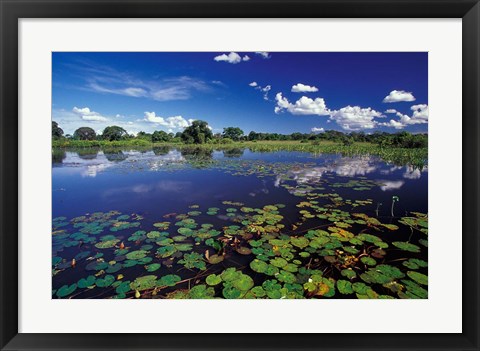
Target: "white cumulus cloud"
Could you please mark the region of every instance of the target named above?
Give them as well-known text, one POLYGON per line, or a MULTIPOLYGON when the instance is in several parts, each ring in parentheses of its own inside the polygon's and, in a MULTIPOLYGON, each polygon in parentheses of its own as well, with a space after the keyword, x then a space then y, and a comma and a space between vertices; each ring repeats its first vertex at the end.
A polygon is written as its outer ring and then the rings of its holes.
POLYGON ((399 117, 399 120, 395 120, 391 119, 390 121, 385 123, 381 123, 380 125, 390 127, 397 129, 402 129, 409 125, 422 124, 427 124, 428 120, 429 112, 428 105, 424 104, 420 104, 411 106, 412 116, 409 116, 405 114, 399 113, 401 112, 396 112, 397 117, 399 117))
POLYGON ((403 102, 411 102, 416 100, 412 93, 402 90, 392 90, 383 100, 384 103, 403 102))
POLYGON ((297 84, 292 86, 291 91, 294 92, 298 93, 305 92, 318 92, 318 88, 314 86, 305 85, 301 83, 299 83, 297 84))
POLYGON ((313 127, 312 129, 311 127, 311 132, 316 133, 323 133, 325 131, 324 128, 313 127))
POLYGON ((81 108, 74 107, 71 111, 82 119, 86 121, 100 122, 104 122, 109 121, 109 118, 103 116, 99 113, 91 110, 87 107, 81 108))
POLYGON ((215 57, 214 58, 215 61, 220 62, 226 62, 232 64, 237 64, 243 61, 247 61, 250 60, 250 57, 246 55, 242 58, 238 53, 234 52, 230 52, 228 55, 226 54, 219 55, 215 57))
POLYGON ((166 118, 158 116, 154 112, 150 112, 146 111, 144 114, 145 116, 144 120, 148 122, 153 123, 168 128, 175 129, 179 129, 188 127, 195 120, 191 119, 187 120, 181 116, 177 116, 167 117, 166 118))
POLYGON ((277 114, 285 110, 295 115, 314 115, 325 116, 330 115, 330 110, 326 106, 325 100, 323 98, 319 98, 313 99, 303 96, 298 100, 294 104, 289 102, 288 99, 282 96, 282 93, 277 93, 275 98, 277 105, 274 110, 277 114))
POLYGON ((271 55, 267 52, 255 52, 255 54, 260 55, 263 59, 267 59, 271 58, 271 55))
POLYGON ((254 81, 249 84, 249 86, 253 87, 256 90, 258 90, 262 92, 263 94, 263 99, 267 101, 270 101, 268 94, 271 89, 271 85, 262 86, 258 84, 258 83, 254 81))
POLYGON ((393 109, 388 109, 384 112, 389 114, 393 114, 397 113, 397 110, 393 109))
POLYGON ((356 131, 366 129, 372 129, 379 123, 375 121, 374 118, 383 117, 383 114, 369 107, 367 108, 362 108, 359 106, 348 106, 331 112, 330 117, 333 120, 343 129, 349 131, 356 131))

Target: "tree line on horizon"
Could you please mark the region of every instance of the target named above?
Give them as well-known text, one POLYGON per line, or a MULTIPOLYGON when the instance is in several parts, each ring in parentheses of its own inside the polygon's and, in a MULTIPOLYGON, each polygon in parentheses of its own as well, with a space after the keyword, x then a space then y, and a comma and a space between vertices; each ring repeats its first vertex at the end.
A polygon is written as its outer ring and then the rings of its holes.
POLYGON ((141 131, 137 135, 129 134, 124 128, 117 126, 108 126, 99 135, 91 127, 81 127, 76 130, 73 135, 65 134, 56 121, 52 121, 52 138, 56 140, 60 139, 79 140, 94 140, 115 141, 135 139, 155 143, 178 143, 182 142, 186 144, 226 144, 234 142, 255 141, 284 141, 317 142, 324 141, 339 142, 346 146, 351 145, 356 142, 367 142, 383 146, 388 146, 408 148, 423 148, 428 146, 428 134, 413 134, 406 131, 391 133, 377 131, 373 133, 355 132, 345 133, 331 129, 320 133, 305 133, 295 132, 290 134, 270 133, 265 133, 252 131, 246 135, 243 130, 238 127, 230 127, 224 128, 223 133, 213 133, 207 122, 199 120, 194 120, 191 125, 185 128, 183 132, 169 133, 162 131, 156 131, 149 133, 141 131))

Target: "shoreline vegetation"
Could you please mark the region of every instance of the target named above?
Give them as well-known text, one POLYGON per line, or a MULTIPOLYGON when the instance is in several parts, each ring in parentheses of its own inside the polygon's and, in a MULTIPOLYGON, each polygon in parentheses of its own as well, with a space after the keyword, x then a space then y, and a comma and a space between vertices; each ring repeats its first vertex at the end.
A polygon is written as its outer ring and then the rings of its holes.
POLYGON ((254 152, 265 152, 288 151, 307 152, 315 154, 329 153, 347 156, 370 155, 377 156, 386 161, 398 164, 408 164, 422 169, 428 164, 428 136, 424 134, 412 134, 405 131, 393 134, 382 132, 367 134, 360 132, 343 133, 338 131, 328 130, 322 133, 297 133, 287 134, 250 132, 247 136, 239 127, 231 127, 225 128, 223 133, 213 134, 209 128, 207 122, 197 120, 183 131, 175 134, 162 131, 156 131, 152 133, 139 132, 136 136, 128 134, 123 128, 116 126, 106 127, 102 134, 97 135, 94 130, 88 127, 83 127, 76 130, 73 136, 69 135, 64 136, 62 131, 56 122, 52 122, 52 149, 82 149, 95 148, 103 150, 107 149, 130 148, 140 150, 148 150, 162 147, 173 148, 184 151, 199 149, 207 151, 219 150, 248 149, 254 152))

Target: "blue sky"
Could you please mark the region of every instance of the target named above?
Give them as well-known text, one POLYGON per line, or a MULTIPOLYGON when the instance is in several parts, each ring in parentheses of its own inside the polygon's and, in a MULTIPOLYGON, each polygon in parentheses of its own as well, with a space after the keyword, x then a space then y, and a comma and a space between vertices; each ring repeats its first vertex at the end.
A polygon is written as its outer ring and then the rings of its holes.
POLYGON ((206 120, 215 133, 222 131, 224 127, 237 126, 248 132, 307 133, 328 130, 373 132, 377 130, 392 132, 404 130, 412 132, 428 132, 428 53, 385 53, 239 52, 180 52, 176 53, 152 52, 113 52, 107 53, 91 52, 54 52, 52 56, 52 117, 66 133, 73 134, 74 130, 82 126, 88 126, 99 132, 109 125, 118 125, 131 132, 162 130, 173 132, 181 131, 195 119, 206 120))

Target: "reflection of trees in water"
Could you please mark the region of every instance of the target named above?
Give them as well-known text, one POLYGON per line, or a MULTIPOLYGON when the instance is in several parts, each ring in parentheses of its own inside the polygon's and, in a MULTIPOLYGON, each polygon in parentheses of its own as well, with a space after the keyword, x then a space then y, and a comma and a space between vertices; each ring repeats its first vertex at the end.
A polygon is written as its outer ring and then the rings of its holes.
POLYGON ((88 160, 96 159, 99 151, 99 148, 85 148, 81 149, 76 149, 74 150, 81 159, 88 160))
POLYGON ((235 148, 231 149, 228 149, 223 151, 223 153, 224 157, 233 158, 238 158, 242 156, 243 156, 244 152, 245 149, 241 148, 235 148))
POLYGON ((204 168, 210 166, 213 162, 213 150, 203 148, 189 147, 187 148, 182 148, 180 151, 182 156, 186 159, 188 163, 194 167, 199 168, 204 168))
POLYGON ((171 148, 170 146, 155 146, 157 147, 153 147, 153 151, 155 155, 160 156, 167 155, 171 148))
POLYGON ((103 152, 108 161, 115 162, 120 162, 126 160, 128 157, 128 155, 124 154, 121 150, 115 149, 104 149, 103 152))
POLYGON ((52 149, 52 163, 63 163, 63 161, 66 157, 66 153, 64 149, 52 149))
POLYGON ((193 147, 189 147, 187 148, 183 148, 180 150, 182 155, 183 156, 187 159, 201 159, 205 160, 212 159, 213 157, 213 150, 204 148, 193 147))

